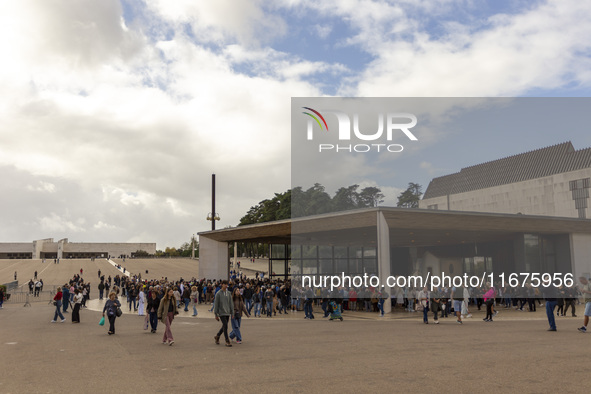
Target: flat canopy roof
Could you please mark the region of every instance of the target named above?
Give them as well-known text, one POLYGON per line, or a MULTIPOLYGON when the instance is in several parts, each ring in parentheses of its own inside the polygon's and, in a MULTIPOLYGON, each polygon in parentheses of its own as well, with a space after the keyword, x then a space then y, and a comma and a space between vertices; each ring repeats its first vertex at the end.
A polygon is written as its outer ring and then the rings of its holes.
POLYGON ((378 212, 382 212, 389 227, 390 238, 399 241, 394 244, 405 245, 435 245, 445 243, 459 243, 465 241, 478 241, 499 239, 517 233, 551 234, 582 233, 591 234, 591 220, 586 219, 508 214, 400 208, 379 207, 347 211, 243 226, 199 233, 199 235, 221 242, 233 242, 290 243, 292 235, 326 234, 334 233, 333 238, 342 236, 346 238, 348 233, 356 237, 365 232, 368 237, 375 237, 375 229, 377 224, 378 212))

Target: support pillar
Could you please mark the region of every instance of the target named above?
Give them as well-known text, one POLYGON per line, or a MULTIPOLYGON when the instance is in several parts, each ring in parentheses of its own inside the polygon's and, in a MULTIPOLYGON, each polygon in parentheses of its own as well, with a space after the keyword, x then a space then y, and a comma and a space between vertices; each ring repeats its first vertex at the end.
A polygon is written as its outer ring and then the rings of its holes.
MULTIPOLYGON (((382 212, 378 210, 377 213, 377 247, 378 269, 379 277, 381 285, 383 286, 381 290, 386 291, 389 295, 391 297, 392 290, 397 290, 388 288, 387 283, 387 279, 391 274, 390 251, 390 247, 389 228, 386 220, 382 212)), ((384 302, 384 313, 391 313, 391 300, 389 299, 384 302)))

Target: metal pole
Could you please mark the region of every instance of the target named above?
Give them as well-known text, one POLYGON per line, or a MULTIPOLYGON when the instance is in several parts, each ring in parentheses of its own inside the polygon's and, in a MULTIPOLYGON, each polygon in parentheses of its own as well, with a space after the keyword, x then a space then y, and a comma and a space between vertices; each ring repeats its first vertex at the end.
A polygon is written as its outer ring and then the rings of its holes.
POLYGON ((212 231, 215 230, 215 174, 212 174, 212 231))

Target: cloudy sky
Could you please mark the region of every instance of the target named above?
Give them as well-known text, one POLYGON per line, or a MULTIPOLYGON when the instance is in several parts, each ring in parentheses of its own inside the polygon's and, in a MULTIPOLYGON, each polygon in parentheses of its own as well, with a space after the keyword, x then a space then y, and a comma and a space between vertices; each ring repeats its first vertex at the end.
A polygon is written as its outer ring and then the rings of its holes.
MULTIPOLYGON (((236 224, 249 207, 290 187, 290 103, 292 97, 354 96, 367 97, 587 97, 591 90, 591 3, 583 1, 502 1, 442 0, 408 1, 330 0, 208 1, 186 0, 4 0, 0 2, 0 176, 3 182, 0 195, 0 242, 27 241, 40 238, 68 238, 73 242, 113 241, 126 242, 156 242, 161 249, 188 241, 192 234, 209 228, 211 173, 217 173, 217 210, 222 218, 217 228, 236 224)), ((389 192, 387 201, 395 201, 395 193, 413 180, 426 185, 430 179, 484 161, 570 140, 578 149, 591 146, 587 131, 560 131, 555 134, 531 135, 490 147, 477 144, 477 136, 449 136, 467 154, 423 154, 396 184, 379 185, 389 192)), ((441 135, 430 142, 434 148, 442 140, 441 135)))

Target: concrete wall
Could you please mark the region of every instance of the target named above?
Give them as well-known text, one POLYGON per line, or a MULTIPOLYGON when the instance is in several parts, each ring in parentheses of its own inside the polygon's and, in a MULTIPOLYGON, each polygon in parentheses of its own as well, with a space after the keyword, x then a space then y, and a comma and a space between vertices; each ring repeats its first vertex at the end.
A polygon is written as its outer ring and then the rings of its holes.
MULTIPOLYGON (((570 181, 591 177, 591 168, 574 171, 536 179, 451 195, 421 200, 419 204, 419 208, 427 208, 432 205, 437 205, 437 209, 442 210, 471 211, 497 213, 504 213, 566 217, 579 217, 569 186, 570 181)), ((587 207, 586 214, 587 218, 591 218, 591 211, 587 207)))
POLYGON ((47 242, 53 242, 53 238, 47 238, 49 239, 45 239, 37 240, 33 241, 33 258, 36 259, 40 259, 41 257, 41 253, 43 249, 43 245, 47 242))
POLYGON ((150 254, 155 254, 156 250, 156 243, 70 243, 65 239, 53 243, 53 239, 46 239, 44 240, 38 240, 31 243, 0 243, 0 254, 5 253, 33 253, 33 258, 39 259, 42 253, 57 253, 60 258, 64 257, 59 255, 63 253, 88 253, 105 252, 112 256, 126 255, 130 255, 138 250, 143 250, 150 254))
POLYGON ((588 278, 591 276, 591 235, 587 234, 570 234, 571 254, 573 261, 573 271, 575 282, 578 283, 577 278, 582 275, 588 278))
POLYGON ((0 253, 32 253, 33 251, 33 247, 32 243, 1 243, 0 246, 0 253))
POLYGON ((73 243, 65 242, 63 252, 66 253, 84 253, 105 252, 112 256, 116 257, 120 255, 130 255, 138 250, 143 250, 150 254, 155 254, 156 250, 156 243, 73 243))
POLYGON ((216 279, 229 279, 229 250, 227 242, 219 242, 205 236, 200 236, 199 239, 200 252, 199 261, 199 278, 216 279))

